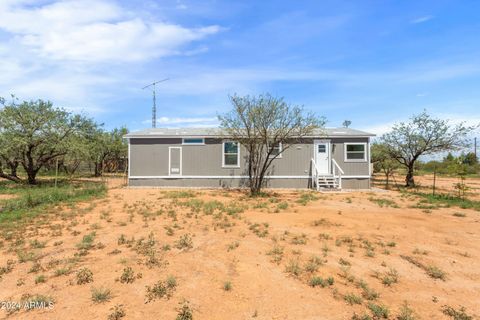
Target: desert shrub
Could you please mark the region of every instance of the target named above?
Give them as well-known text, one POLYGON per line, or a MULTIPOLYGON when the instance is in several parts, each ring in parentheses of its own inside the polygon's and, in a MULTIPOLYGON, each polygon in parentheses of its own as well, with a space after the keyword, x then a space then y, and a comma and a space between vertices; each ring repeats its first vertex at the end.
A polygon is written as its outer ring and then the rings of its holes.
POLYGON ((474 318, 473 317, 467 314, 466 311, 465 307, 462 306, 457 310, 451 306, 445 305, 441 308, 443 314, 450 317, 455 320, 471 320, 474 318))
POLYGON ((231 243, 227 246, 227 250, 230 251, 231 251, 239 247, 240 243, 237 241, 235 241, 231 243))
POLYGON ((224 291, 231 291, 232 289, 232 285, 231 281, 226 281, 225 283, 224 281, 223 287, 224 291))
POLYGON ((394 283, 397 283, 398 281, 398 273, 396 269, 392 268, 391 268, 385 273, 384 273, 381 279, 383 285, 390 286, 394 283))
POLYGON ((0 267, 0 280, 1 280, 3 275, 9 273, 13 270, 15 263, 15 261, 11 260, 7 260, 6 265, 2 267, 0 267))
POLYGON ((37 259, 37 257, 33 251, 29 251, 19 250, 17 253, 19 263, 24 263, 28 261, 33 261, 37 259))
POLYGON ((93 282, 93 273, 90 269, 86 268, 83 268, 78 271, 76 276, 77 280, 77 284, 80 285, 88 283, 93 282))
POLYGON ((30 247, 36 249, 38 249, 45 248, 47 240, 42 242, 36 239, 35 239, 31 241, 30 242, 30 247))
POLYGON ((376 304, 369 302, 367 306, 368 308, 372 313, 375 319, 388 319, 390 312, 387 306, 383 305, 376 304))
POLYGON ((59 277, 57 276, 67 275, 71 272, 70 268, 66 267, 61 267, 63 268, 59 268, 55 270, 54 275, 54 276, 59 277))
POLYGON ((278 263, 276 264, 280 263, 283 258, 284 251, 283 247, 279 246, 280 245, 275 244, 271 250, 267 252, 267 255, 269 255, 273 257, 273 259, 272 257, 273 262, 278 263))
POLYGON ((196 193, 190 190, 185 190, 183 191, 170 191, 165 193, 165 198, 175 199, 182 198, 192 198, 196 197, 196 193))
POLYGON ((446 273, 438 267, 430 265, 431 266, 427 266, 425 270, 427 274, 431 277, 435 279, 440 279, 444 281, 446 280, 446 273))
POLYGON ((268 234, 268 223, 258 224, 260 223, 255 223, 251 225, 250 224, 249 230, 250 230, 259 237, 262 238, 266 237, 268 234))
POLYGON ((108 320, 118 320, 126 316, 126 313, 122 304, 116 304, 115 306, 110 309, 110 311, 112 311, 108 316, 108 320))
POLYGON ((369 197, 368 200, 375 203, 381 207, 388 207, 399 208, 398 204, 394 202, 394 201, 390 199, 380 198, 369 197))
POLYGON ((306 271, 311 273, 316 272, 323 263, 323 262, 320 257, 316 256, 312 256, 308 261, 305 266, 304 268, 305 270, 306 271))
POLYGON ((176 319, 177 320, 192 320, 193 318, 193 312, 190 306, 189 305, 188 301, 184 301, 178 312, 176 319))
POLYGON ((309 285, 313 287, 320 286, 323 288, 327 286, 330 286, 334 284, 334 280, 333 277, 329 277, 326 279, 323 278, 318 276, 313 276, 309 281, 309 285))
POLYGON ((368 300, 375 300, 379 297, 379 293, 374 290, 375 289, 370 288, 366 282, 362 280, 361 280, 357 282, 357 286, 361 288, 362 290, 362 297, 368 300))
POLYGON ((40 275, 36 277, 35 280, 35 284, 42 283, 46 282, 46 278, 45 275, 40 275))
POLYGON ((291 240, 291 243, 295 245, 305 245, 307 242, 307 236, 306 234, 302 234, 300 235, 294 235, 291 240))
POLYGON ((94 239, 95 239, 96 234, 95 232, 91 232, 83 237, 81 242, 77 244, 77 249, 82 250, 88 250, 92 248, 94 239))
POLYGON ((356 304, 361 304, 362 302, 362 298, 358 296, 353 293, 349 293, 344 296, 344 300, 349 304, 351 305, 356 304))
POLYGON ((285 269, 286 272, 289 273, 294 276, 298 277, 302 272, 302 268, 301 268, 299 263, 298 260, 290 260, 285 269))
POLYGON ((176 281, 177 280, 173 281, 171 275, 167 280, 163 281, 160 280, 151 287, 150 286, 146 286, 146 299, 145 303, 148 303, 156 299, 159 299, 164 297, 168 298, 166 299, 170 298, 177 285, 176 281))
POLYGON ((176 248, 181 250, 184 249, 188 249, 193 248, 193 241, 191 235, 187 234, 182 235, 179 240, 175 242, 175 246, 176 248))
POLYGON ((135 275, 133 269, 130 267, 126 267, 125 269, 124 267, 122 274, 119 279, 120 282, 123 283, 133 283, 135 280, 135 275))
POLYGON ((372 320, 372 318, 368 315, 367 314, 359 315, 355 313, 354 313, 351 319, 352 320, 372 320))
POLYGON ((405 301, 400 308, 398 315, 396 316, 396 320, 413 320, 417 319, 413 310, 409 307, 407 302, 405 301))
POLYGON ((304 206, 306 206, 308 203, 309 202, 313 201, 318 200, 318 195, 317 195, 313 192, 302 192, 300 195, 300 197, 296 202, 304 206))
POLYGON ((287 202, 282 202, 278 204, 277 205, 277 209, 280 210, 286 210, 288 207, 289 206, 287 202))
POLYGON ((102 303, 110 300, 112 296, 111 291, 110 289, 101 287, 99 288, 92 288, 91 291, 92 296, 91 297, 93 302, 98 303, 102 303))
POLYGON ((466 217, 466 214, 462 212, 456 212, 452 214, 453 216, 458 217, 466 217))

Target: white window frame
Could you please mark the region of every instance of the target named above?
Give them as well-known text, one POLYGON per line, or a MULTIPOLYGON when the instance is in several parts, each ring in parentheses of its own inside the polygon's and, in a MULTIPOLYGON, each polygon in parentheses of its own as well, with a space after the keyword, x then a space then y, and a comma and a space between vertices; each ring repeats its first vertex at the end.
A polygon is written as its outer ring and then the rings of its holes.
POLYGON ((222 167, 225 168, 240 168, 240 145, 238 142, 230 140, 227 140, 222 142, 222 167), (226 165, 225 162, 225 143, 236 143, 237 145, 237 165, 226 165))
MULTIPOLYGON (((367 151, 367 143, 350 142, 346 142, 345 144, 344 142, 344 162, 367 162, 367 156, 368 158, 367 151), (364 152, 363 150, 364 155, 363 159, 347 159, 347 146, 350 145, 363 145, 364 147, 364 152)), ((357 153, 359 153, 358 151, 357 153)))
POLYGON ((191 137, 193 138, 182 138, 182 145, 205 145, 205 138, 201 137, 203 138, 191 137), (189 143, 184 141, 189 139, 200 139, 203 141, 199 143, 196 142, 194 143, 189 143))
MULTIPOLYGON (((282 142, 280 142, 278 143, 279 149, 279 155, 275 158, 278 159, 282 158, 283 152, 283 146, 282 142)), ((270 155, 269 158, 273 158, 275 157, 274 155, 270 155)), ((267 152, 268 154, 269 147, 268 145, 267 148, 267 152)))

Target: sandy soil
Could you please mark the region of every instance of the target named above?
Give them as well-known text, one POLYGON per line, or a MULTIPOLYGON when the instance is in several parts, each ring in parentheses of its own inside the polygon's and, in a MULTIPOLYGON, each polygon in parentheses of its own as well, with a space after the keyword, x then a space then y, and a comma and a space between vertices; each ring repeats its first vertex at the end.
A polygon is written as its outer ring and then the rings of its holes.
POLYGON ((4 200, 11 199, 16 197, 15 195, 7 194, 0 194, 0 200, 4 200))
POLYGON ((464 305, 467 313, 477 318, 480 314, 480 212, 455 208, 441 208, 428 212, 413 207, 419 200, 394 191, 317 194, 319 198, 304 205, 296 202, 301 196, 300 192, 280 191, 270 198, 252 199, 237 191, 195 190, 192 198, 173 198, 169 190, 122 188, 118 180, 111 180, 107 198, 69 208, 65 207, 52 210, 48 223, 35 222, 25 230, 3 240, 0 256, 0 269, 10 259, 14 261, 13 269, 0 280, 0 301, 19 301, 24 294, 43 294, 56 300, 52 310, 17 311, 9 315, 5 310, 0 310, 0 316, 10 319, 106 319, 116 304, 122 304, 126 315, 123 319, 175 319, 182 302, 187 299, 196 319, 350 319, 354 313, 370 313, 367 306, 369 302, 386 305, 390 311, 390 319, 395 319, 403 302, 407 301, 419 319, 450 319, 440 311, 445 304, 457 309, 464 305), (176 277, 177 285, 169 298, 165 297, 146 303, 146 288, 170 276, 176 277), (217 200, 233 208, 244 206, 246 211, 236 214, 214 210, 212 215, 203 211, 195 212, 196 200, 217 200), (143 236, 146 240, 151 232, 156 240, 152 247, 160 262, 151 267, 146 264, 147 256, 134 244, 143 236), (20 263, 15 252, 21 249, 37 253, 41 270, 30 272, 35 261, 20 263), (93 231, 97 234, 89 253, 70 260, 80 251, 77 246, 85 235, 93 231), (105 287, 112 291, 112 299, 103 303, 93 303, 91 288, 105 287), (334 285, 311 287, 308 282, 313 275, 334 278, 334 285), (77 272, 85 267, 93 271, 93 282, 81 285, 77 284, 77 272), (445 280, 431 278, 420 266, 437 266, 446 273, 445 280), (132 284, 117 281, 125 267, 132 267, 137 277, 132 284), (362 297, 361 280, 380 295, 377 299, 370 301, 362 297), (192 236, 193 248, 177 249, 175 244, 185 233, 192 236), (313 255, 321 262, 316 271, 307 271, 305 267, 313 255), (381 284, 388 272, 398 273, 398 280, 389 285, 381 284), (352 293, 361 298, 361 304, 348 304, 344 296, 352 293), (300 269, 297 276, 286 270, 292 262, 297 262, 300 269), (380 206, 377 199, 391 200, 399 208, 380 206), (55 277, 55 270, 70 265, 70 273, 55 277), (45 247, 32 249, 31 241, 46 241, 45 247), (275 245, 284 250, 276 256, 269 253, 275 245), (46 282, 34 284, 39 275, 45 275, 46 282), (225 281, 231 281, 231 291, 224 290, 225 281), (405 257, 415 259, 417 265, 407 261, 405 257), (464 213, 465 217, 452 216, 453 213, 464 213), (118 240, 123 233, 127 243, 118 240), (167 244, 172 249, 164 250, 167 244))

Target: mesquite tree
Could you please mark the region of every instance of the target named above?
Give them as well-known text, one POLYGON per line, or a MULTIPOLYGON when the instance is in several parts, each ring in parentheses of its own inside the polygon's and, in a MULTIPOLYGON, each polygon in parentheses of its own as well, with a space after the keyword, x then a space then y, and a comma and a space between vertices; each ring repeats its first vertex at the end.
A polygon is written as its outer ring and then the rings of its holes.
POLYGON ((388 152, 388 148, 383 144, 379 143, 375 143, 371 145, 371 161, 373 164, 374 172, 384 172, 386 179, 386 189, 390 189, 389 188, 390 177, 393 176, 394 171, 400 166, 398 162, 390 157, 388 152))
POLYGON ((274 160, 294 144, 303 138, 312 134, 314 130, 323 127, 325 120, 305 111, 302 107, 288 104, 281 98, 274 97, 268 94, 255 97, 249 96, 242 97, 235 95, 230 97, 233 108, 229 113, 219 116, 220 124, 225 136, 243 146, 247 152, 245 157, 249 179, 249 186, 251 195, 258 195, 264 185, 265 177, 274 160))
POLYGON ((94 122, 82 116, 71 114, 63 109, 53 107, 51 102, 41 100, 33 101, 27 101, 17 104, 15 100, 7 105, 2 99, 3 108, 0 112, 0 131, 2 146, 2 159, 13 171, 9 174, 4 173, 1 177, 16 181, 20 181, 16 174, 14 163, 8 164, 5 155, 6 153, 11 161, 15 161, 21 165, 27 175, 27 182, 32 185, 37 183, 36 176, 40 169, 52 160, 67 154, 69 150, 69 144, 71 137, 93 126, 94 122))
POLYGON ((459 150, 467 146, 468 142, 467 137, 477 126, 466 126, 463 122, 456 125, 450 125, 448 121, 431 117, 425 110, 424 112, 414 116, 407 122, 401 122, 393 125, 391 132, 385 134, 381 137, 381 141, 385 146, 388 153, 391 158, 397 160, 400 164, 406 168, 407 172, 405 179, 406 186, 411 187, 415 186, 414 177, 414 172, 415 164, 419 157, 423 155, 429 155, 441 152, 459 150))

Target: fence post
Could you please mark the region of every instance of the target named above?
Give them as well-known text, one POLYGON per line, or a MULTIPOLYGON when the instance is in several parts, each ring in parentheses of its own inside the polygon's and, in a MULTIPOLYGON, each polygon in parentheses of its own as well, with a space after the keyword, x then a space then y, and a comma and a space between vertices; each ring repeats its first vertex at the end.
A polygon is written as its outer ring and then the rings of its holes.
POLYGON ((433 186, 432 195, 435 196, 436 179, 436 166, 434 166, 434 170, 433 175, 434 173, 433 180, 433 186))

